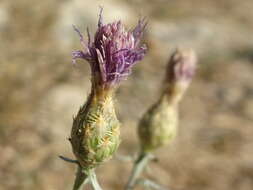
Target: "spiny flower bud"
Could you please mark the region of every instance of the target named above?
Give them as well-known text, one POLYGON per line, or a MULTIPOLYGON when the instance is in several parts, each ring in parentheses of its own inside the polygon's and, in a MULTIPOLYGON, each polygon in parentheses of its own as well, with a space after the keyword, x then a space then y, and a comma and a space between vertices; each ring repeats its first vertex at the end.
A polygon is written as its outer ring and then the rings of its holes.
POLYGON ((89 32, 88 33, 88 43, 85 43, 82 35, 77 28, 73 28, 79 33, 84 50, 73 52, 73 62, 75 62, 77 58, 82 58, 89 62, 91 69, 92 79, 91 77, 92 86, 91 93, 85 105, 81 107, 76 117, 74 118, 70 140, 72 145, 73 151, 82 168, 87 169, 91 169, 110 158, 117 149, 120 141, 120 124, 116 116, 113 103, 113 95, 116 87, 122 79, 125 79, 130 73, 132 66, 143 58, 146 50, 145 47, 139 47, 141 37, 146 24, 145 20, 140 20, 138 25, 131 31, 126 31, 124 27, 120 21, 104 25, 102 22, 102 8, 101 10, 98 24, 98 28, 95 34, 93 43, 91 42, 89 32))
POLYGON ((120 124, 117 118, 115 113, 113 104, 112 95, 109 93, 104 95, 98 94, 91 94, 86 104, 82 107, 80 109, 77 115, 74 119, 71 135, 71 141, 74 153, 82 167, 87 169, 96 167, 96 166, 104 161, 108 160, 113 154, 117 148, 120 142, 120 130, 120 124))
POLYGON ((152 151, 160 147, 169 143, 175 136, 177 131, 178 119, 178 104, 181 99, 191 80, 194 74, 196 66, 196 57, 195 53, 191 50, 178 50, 172 55, 168 65, 165 82, 165 89, 160 98, 144 115, 141 120, 138 127, 138 132, 142 150, 142 152, 147 152, 152 151))

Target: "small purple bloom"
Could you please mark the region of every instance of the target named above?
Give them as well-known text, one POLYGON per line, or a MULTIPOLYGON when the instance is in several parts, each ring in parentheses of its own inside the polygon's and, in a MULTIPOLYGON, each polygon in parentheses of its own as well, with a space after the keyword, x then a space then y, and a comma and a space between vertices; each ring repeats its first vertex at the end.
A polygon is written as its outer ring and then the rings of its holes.
POLYGON ((172 55, 168 65, 167 76, 167 80, 171 82, 180 82, 189 83, 193 77, 195 73, 196 68, 196 64, 197 60, 196 55, 194 51, 190 49, 184 49, 182 50, 176 50, 172 55))
POLYGON ((86 43, 83 37, 79 30, 75 26, 74 29, 78 34, 84 49, 82 50, 72 52, 73 62, 74 64, 78 58, 84 59, 90 63, 92 74, 92 79, 95 84, 110 86, 116 84, 130 74, 132 66, 138 61, 142 60, 146 52, 146 48, 145 45, 140 46, 140 41, 147 23, 145 19, 140 19, 137 26, 132 30, 127 31, 121 21, 110 23, 105 25, 102 21, 102 8, 99 15, 98 27, 94 37, 94 41, 91 41, 89 31, 87 28, 88 40, 86 43))

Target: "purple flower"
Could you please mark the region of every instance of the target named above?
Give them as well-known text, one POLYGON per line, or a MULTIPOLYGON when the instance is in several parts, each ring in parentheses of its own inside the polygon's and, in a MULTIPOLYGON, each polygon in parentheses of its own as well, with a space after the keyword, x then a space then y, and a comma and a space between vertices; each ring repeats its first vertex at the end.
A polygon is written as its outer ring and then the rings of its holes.
POLYGON ((92 74, 92 82, 96 85, 108 86, 109 87, 116 84, 130 74, 132 66, 138 61, 142 60, 145 54, 146 50, 146 45, 140 46, 140 41, 147 23, 146 23, 145 19, 140 19, 137 26, 132 30, 127 31, 121 21, 110 23, 105 25, 102 21, 102 8, 99 15, 98 27, 94 37, 94 41, 92 41, 88 29, 87 30, 88 40, 89 41, 85 42, 83 37, 79 30, 75 26, 74 28, 80 37, 80 40, 83 46, 84 50, 74 51, 73 54, 73 63, 75 63, 78 58, 84 59, 90 63, 92 74))
POLYGON ((176 50, 172 55, 169 62, 167 70, 167 81, 172 82, 178 82, 189 83, 192 79, 195 73, 196 68, 196 64, 197 60, 196 55, 194 51, 190 49, 178 49, 180 50, 176 50))

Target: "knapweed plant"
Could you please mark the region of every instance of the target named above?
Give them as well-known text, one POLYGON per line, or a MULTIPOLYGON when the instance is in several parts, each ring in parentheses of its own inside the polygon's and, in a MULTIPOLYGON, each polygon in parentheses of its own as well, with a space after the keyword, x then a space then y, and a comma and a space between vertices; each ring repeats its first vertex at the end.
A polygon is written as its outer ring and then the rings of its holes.
MULTIPOLYGON (((120 142, 120 123, 117 118, 114 107, 114 94, 121 81, 129 75, 134 64, 138 61, 142 60, 146 51, 146 46, 139 44, 146 24, 145 19, 140 19, 136 27, 131 30, 126 30, 121 21, 105 24, 102 22, 102 9, 100 10, 98 25, 93 41, 87 29, 87 43, 78 28, 74 27, 80 38, 83 50, 73 51, 73 62, 75 63, 77 59, 84 59, 90 64, 91 72, 91 91, 86 103, 82 106, 73 120, 73 123, 70 140, 74 154, 77 160, 72 162, 77 163, 78 167, 75 183, 73 189, 76 190, 81 188, 85 181, 91 183, 94 189, 98 190, 101 189, 97 182, 94 170, 100 164, 110 159, 117 149, 120 142)), ((70 161, 66 158, 62 157, 64 159, 70 161)))
POLYGON ((176 135, 178 124, 178 106, 194 75, 196 67, 196 57, 195 53, 191 50, 176 50, 172 55, 169 61, 166 74, 165 79, 163 83, 164 88, 162 93, 160 97, 157 102, 153 104, 150 108, 143 116, 139 123, 138 128, 138 134, 140 142, 140 151, 139 156, 135 162, 133 170, 125 189, 130 190, 135 186, 141 173, 147 164, 149 160, 153 158, 152 153, 157 149, 163 146, 167 145, 173 140, 176 135))

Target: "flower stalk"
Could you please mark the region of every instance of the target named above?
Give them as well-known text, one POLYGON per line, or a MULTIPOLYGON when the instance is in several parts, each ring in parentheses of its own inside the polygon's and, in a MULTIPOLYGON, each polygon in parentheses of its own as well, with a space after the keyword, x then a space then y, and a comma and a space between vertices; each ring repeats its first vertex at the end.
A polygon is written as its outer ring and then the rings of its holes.
POLYGON ((99 15, 98 28, 92 41, 88 28, 87 32, 88 39, 86 43, 80 31, 75 26, 74 29, 78 34, 83 48, 84 49, 72 52, 74 64, 77 59, 84 59, 90 64, 91 72, 91 91, 86 103, 82 106, 73 120, 70 140, 73 152, 77 160, 78 166, 77 174, 73 190, 79 190, 88 179, 94 190, 101 190, 94 171, 97 166, 110 159, 116 151, 120 143, 120 123, 117 118, 114 107, 114 95, 121 81, 127 78, 134 64, 142 59, 146 52, 146 46, 139 44, 146 24, 145 19, 141 19, 133 30, 126 30, 123 24, 119 21, 103 25, 102 8, 99 15))
POLYGON ((90 170, 89 173, 89 179, 91 183, 93 190, 102 190, 102 189, 99 184, 97 180, 97 178, 94 170, 90 170))
POLYGON ((88 175, 82 170, 81 166, 78 165, 77 170, 76 176, 73 188, 73 190, 81 190, 83 186, 84 185, 89 182, 88 175))
POLYGON ((138 128, 138 132, 140 143, 140 153, 138 158, 134 165, 131 175, 127 184, 125 188, 127 190, 131 190, 136 183, 138 178, 150 159, 146 156, 151 154, 157 149, 164 146, 169 144, 175 137, 177 132, 178 122, 178 106, 194 75, 196 67, 196 57, 195 53, 191 50, 176 50, 172 55, 169 61, 165 78, 163 85, 164 87, 163 91, 160 97, 156 103, 151 106, 149 110, 145 113, 139 123, 138 128))
POLYGON ((131 174, 129 178, 129 180, 125 189, 125 190, 129 190, 133 189, 133 188, 136 184, 139 177, 147 165, 150 160, 154 158, 152 154, 148 153, 142 153, 144 154, 140 154, 138 158, 135 162, 134 167, 131 174))

